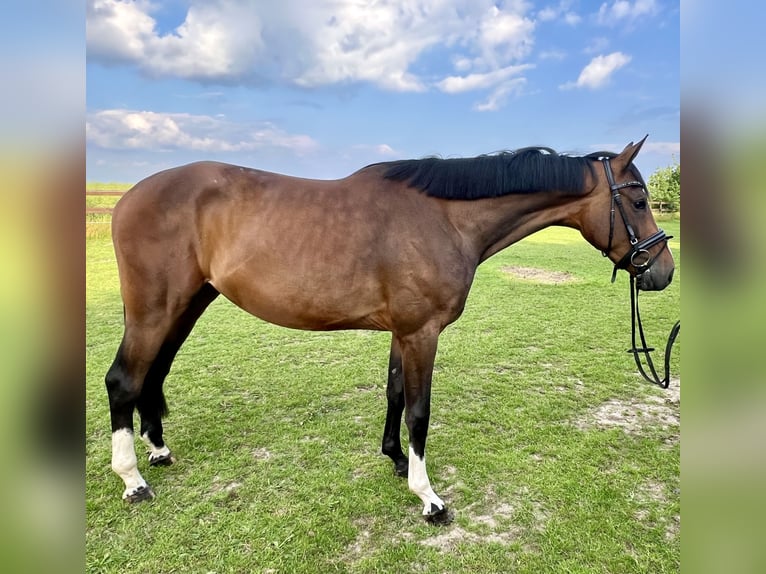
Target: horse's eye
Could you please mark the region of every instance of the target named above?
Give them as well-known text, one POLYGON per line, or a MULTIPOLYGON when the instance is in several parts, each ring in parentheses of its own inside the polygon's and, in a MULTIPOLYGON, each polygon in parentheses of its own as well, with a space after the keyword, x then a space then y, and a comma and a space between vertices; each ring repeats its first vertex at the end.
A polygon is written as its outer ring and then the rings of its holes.
POLYGON ((634 207, 638 210, 645 210, 647 206, 647 202, 644 200, 639 200, 635 202, 634 203, 634 207))

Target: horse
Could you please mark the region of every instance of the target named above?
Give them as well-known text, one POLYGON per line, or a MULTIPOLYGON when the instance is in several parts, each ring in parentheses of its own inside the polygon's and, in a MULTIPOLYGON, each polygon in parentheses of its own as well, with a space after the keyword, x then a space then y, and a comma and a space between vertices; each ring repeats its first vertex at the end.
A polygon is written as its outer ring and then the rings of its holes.
POLYGON ((433 524, 449 524, 454 514, 432 488, 425 464, 433 368, 440 333, 461 315, 479 263, 536 231, 554 225, 574 228, 619 269, 625 269, 643 290, 662 290, 672 282, 675 261, 649 207, 647 186, 633 162, 647 137, 617 153, 601 152, 580 156, 560 154, 540 146, 465 158, 425 158, 373 163, 338 181, 305 179, 218 162, 202 161, 162 171, 139 182, 120 199, 113 211, 112 232, 124 311, 124 334, 105 380, 110 409, 112 437, 112 469, 124 482, 123 500, 136 502, 156 496, 138 470, 133 427, 134 409, 140 414, 140 437, 148 448, 149 465, 167 465, 175 461, 163 437, 162 419, 168 412, 162 388, 174 358, 199 317, 219 294, 260 319, 289 328, 308 330, 367 329, 392 333, 387 376, 387 410, 381 449, 393 462, 395 474, 407 478, 409 488, 422 502, 424 519, 433 524), (408 456, 403 453, 400 436, 403 412, 408 432, 408 456), (618 212, 623 224, 614 224, 618 212))

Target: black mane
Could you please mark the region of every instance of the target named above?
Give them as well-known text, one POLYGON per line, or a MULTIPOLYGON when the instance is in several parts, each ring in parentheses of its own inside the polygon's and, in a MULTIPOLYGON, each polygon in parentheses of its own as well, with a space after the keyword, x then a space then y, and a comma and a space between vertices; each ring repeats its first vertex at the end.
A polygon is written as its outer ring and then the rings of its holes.
POLYGON ((388 162, 381 164, 386 167, 384 177, 391 180, 405 182, 431 196, 448 199, 459 199, 468 200, 495 197, 511 194, 533 193, 548 190, 555 190, 575 194, 584 192, 586 170, 593 170, 593 157, 587 156, 582 157, 562 155, 548 148, 536 147, 503 152, 471 158, 456 158, 444 159, 436 157, 388 162))

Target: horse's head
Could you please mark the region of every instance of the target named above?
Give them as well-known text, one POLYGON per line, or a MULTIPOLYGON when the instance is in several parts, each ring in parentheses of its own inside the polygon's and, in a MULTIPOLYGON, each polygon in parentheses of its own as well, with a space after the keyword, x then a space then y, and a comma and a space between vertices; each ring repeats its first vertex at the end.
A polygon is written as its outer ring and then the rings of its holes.
POLYGON ((671 283, 675 267, 673 258, 667 245, 668 236, 657 226, 649 204, 649 196, 643 179, 633 162, 647 137, 636 144, 630 143, 620 154, 597 153, 587 156, 594 161, 593 170, 595 184, 586 202, 587 206, 580 214, 579 225, 584 237, 615 264, 613 278, 618 269, 625 269, 636 278, 638 287, 643 290, 662 290, 671 283))

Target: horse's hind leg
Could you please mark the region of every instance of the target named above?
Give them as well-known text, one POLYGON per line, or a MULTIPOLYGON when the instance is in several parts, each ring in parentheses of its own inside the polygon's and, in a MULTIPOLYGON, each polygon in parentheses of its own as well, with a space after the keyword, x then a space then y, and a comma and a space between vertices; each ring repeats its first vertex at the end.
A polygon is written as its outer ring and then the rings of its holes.
POLYGON ((137 406, 143 411, 142 425, 149 442, 157 440, 155 456, 170 455, 162 441, 160 418, 164 408, 161 384, 177 351, 194 322, 217 292, 211 288, 204 288, 204 280, 196 270, 166 262, 146 267, 138 267, 135 260, 130 262, 122 258, 121 285, 125 311, 125 333, 114 361, 105 378, 109 398, 112 433, 112 467, 125 483, 123 498, 131 502, 135 502, 153 497, 153 492, 138 471, 134 440, 133 414, 137 406))
POLYGON ((162 320, 143 323, 130 320, 126 312, 126 324, 124 336, 112 365, 106 375, 105 380, 109 398, 112 434, 112 468, 122 479, 126 486, 122 497, 132 503, 155 496, 138 470, 134 443, 133 414, 141 393, 145 377, 171 326, 172 321, 162 320))
POLYGON ((396 337, 392 336, 392 341, 388 369, 387 398, 387 411, 382 443, 382 452, 394 461, 396 475, 406 477, 408 473, 408 460, 402 450, 400 434, 402 414, 405 406, 404 389, 404 373, 402 367, 402 357, 401 350, 396 337))
POLYGON ((163 384, 178 351, 190 333, 197 320, 219 293, 211 284, 205 283, 201 289, 193 296, 188 306, 178 318, 160 348, 146 375, 142 389, 136 404, 141 419, 140 436, 149 449, 149 462, 151 466, 172 464, 173 460, 171 453, 164 441, 162 419, 167 413, 167 405, 162 390, 163 384))

